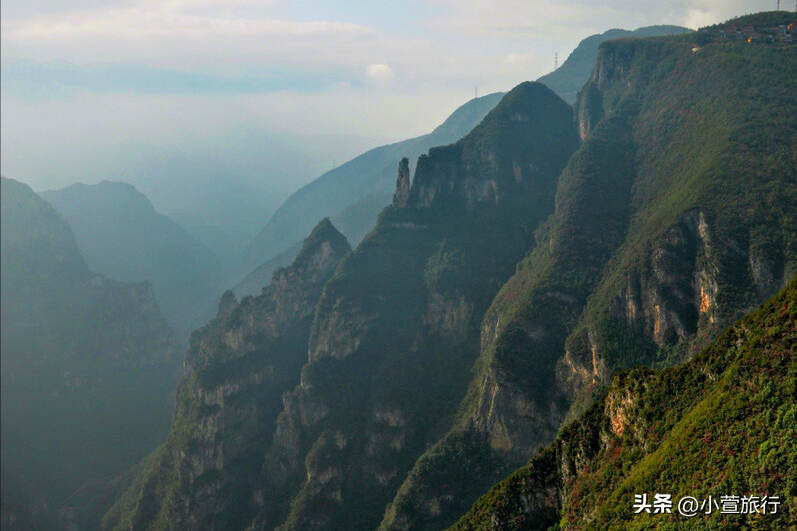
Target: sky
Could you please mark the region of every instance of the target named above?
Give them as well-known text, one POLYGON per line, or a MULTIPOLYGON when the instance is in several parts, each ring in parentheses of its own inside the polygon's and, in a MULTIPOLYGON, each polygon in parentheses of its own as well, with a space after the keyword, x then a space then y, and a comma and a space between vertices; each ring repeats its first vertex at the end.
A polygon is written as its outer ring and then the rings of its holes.
POLYGON ((276 203, 303 184, 370 147, 427 133, 473 95, 508 90, 524 80, 535 79, 553 69, 555 51, 562 61, 584 37, 613 28, 633 29, 654 24, 674 24, 695 28, 752 12, 775 9, 776 0, 589 0, 291 0, 2 0, 0 41, 2 173, 40 190, 63 187, 76 181, 128 180, 148 194, 162 210, 180 210, 173 202, 194 171, 205 175, 196 179, 235 181, 244 189, 266 194, 276 203))

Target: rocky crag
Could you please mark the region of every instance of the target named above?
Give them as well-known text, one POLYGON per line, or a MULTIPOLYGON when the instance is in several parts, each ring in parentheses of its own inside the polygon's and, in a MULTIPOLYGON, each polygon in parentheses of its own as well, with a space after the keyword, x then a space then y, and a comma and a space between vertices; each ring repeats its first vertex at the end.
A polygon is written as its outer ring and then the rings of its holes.
POLYGON ((242 529, 254 515, 274 502, 268 490, 269 476, 262 466, 265 451, 274 435, 275 420, 282 408, 282 394, 296 387, 306 356, 307 343, 315 308, 323 287, 350 248, 344 237, 325 219, 315 228, 292 265, 276 271, 271 284, 257 297, 247 296, 238 303, 231 291, 223 294, 216 318, 192 335, 180 385, 172 430, 165 444, 149 457, 133 485, 104 519, 103 527, 117 529, 242 529))
POLYGON ((797 409, 794 398, 797 369, 794 356, 797 345, 797 280, 793 280, 783 291, 721 335, 717 340, 682 367, 656 371, 638 367, 616 374, 604 396, 558 435, 556 441, 533 457, 527 465, 491 489, 451 530, 531 530, 672 529, 676 528, 709 529, 793 529, 797 521, 796 497, 797 449, 794 444, 797 409), (669 494, 673 507, 665 515, 632 507, 638 494, 653 500, 654 493, 669 494), (732 509, 744 496, 776 500, 777 508, 767 503, 765 512, 732 509), (679 513, 678 501, 689 495, 703 503, 703 509, 688 517, 679 513), (726 503, 722 496, 737 498, 726 503))

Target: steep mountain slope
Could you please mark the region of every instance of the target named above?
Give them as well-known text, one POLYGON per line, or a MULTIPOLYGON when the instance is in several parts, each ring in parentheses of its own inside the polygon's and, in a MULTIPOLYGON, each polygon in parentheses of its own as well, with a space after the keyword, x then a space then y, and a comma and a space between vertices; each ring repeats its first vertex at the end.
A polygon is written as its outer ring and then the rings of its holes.
POLYGON ((692 32, 689 28, 667 25, 642 27, 632 31, 620 29, 611 29, 601 34, 592 35, 581 41, 560 67, 554 71, 536 79, 550 88, 571 105, 575 103, 579 92, 588 81, 593 68, 600 44, 608 40, 633 37, 643 38, 649 37, 673 35, 692 32))
POLYGON ((615 375, 605 396, 560 433, 556 441, 533 458, 528 464, 492 489, 451 529, 457 530, 636 529, 793 529, 797 524, 797 402, 795 398, 797 378, 797 278, 764 305, 735 325, 686 365, 657 372, 638 367, 615 375), (768 503, 766 514, 721 514, 735 503, 722 501, 722 496, 748 497, 778 497, 776 515, 768 503), (672 514, 652 514, 634 509, 635 495, 645 494, 651 502, 655 493, 671 494, 672 514), (678 501, 687 496, 720 503, 716 508, 710 501, 691 519, 679 514, 678 501))
MULTIPOLYGON (((332 217, 337 226, 346 227, 344 233, 355 245, 373 226, 380 211, 389 204, 395 181, 395 165, 404 156, 413 162, 431 147, 457 141, 475 127, 498 102, 504 94, 496 93, 471 100, 460 107, 430 134, 373 149, 326 173, 293 194, 277 211, 250 245, 242 265, 242 276, 301 240, 322 217, 332 217)), ((266 285, 269 277, 264 277, 262 286, 266 285)))
MULTIPOLYGON (((259 481, 237 490, 234 498, 218 494, 236 469, 216 461, 214 474, 204 473, 202 482, 171 491, 170 468, 152 468, 142 495, 135 493, 108 518, 108 526, 160 529, 175 521, 180 529, 198 529, 214 515, 229 529, 303 529, 324 526, 329 529, 373 529, 378 525, 385 507, 417 457, 450 426, 451 420, 467 388, 472 363, 478 352, 478 326, 483 312, 533 240, 533 231, 552 210, 557 176, 579 142, 571 108, 546 87, 528 82, 511 91, 477 128, 456 144, 433 149, 418 160, 414 183, 409 187, 409 162, 404 158, 399 167, 399 183, 393 206, 385 210, 373 232, 342 263, 321 294, 303 351, 301 378, 286 396, 277 422, 259 422, 273 432, 271 439, 261 435, 246 446, 246 469, 258 472, 265 462, 259 481), (169 500, 156 511, 135 501, 157 493, 169 500), (224 508, 236 501, 242 520, 232 520, 224 508), (197 520, 183 519, 184 507, 192 507, 197 520), (210 504, 224 500, 219 511, 210 504), (201 496, 202 506, 190 505, 201 496)), ((175 431, 201 434, 200 442, 213 438, 207 422, 179 413, 175 431)), ((170 456, 185 452, 187 462, 206 463, 204 446, 175 441, 170 456)), ((219 387, 237 388, 236 381, 217 369, 200 373, 219 379, 219 387)), ((185 410, 199 410, 204 400, 185 390, 185 410)), ((228 348, 208 343, 206 357, 226 356, 228 348)), ((245 442, 255 423, 243 422, 228 434, 242 433, 245 442)), ((227 324, 219 321, 217 335, 239 337, 227 324)), ((180 477, 198 477, 193 473, 183 472, 180 477)), ((263 342, 253 338, 253 349, 263 342)))
POLYGON ((258 295, 267 284, 264 279, 270 279, 278 268, 290 265, 302 248, 302 244, 298 243, 287 249, 282 253, 266 261, 249 274, 240 282, 231 289, 237 296, 241 297, 249 295, 254 296, 258 295))
POLYGON ((102 526, 108 529, 243 529, 256 512, 275 502, 266 488, 269 476, 262 468, 265 445, 273 438, 276 419, 282 407, 282 395, 298 383, 302 366, 306 360, 307 341, 314 312, 322 288, 351 246, 326 218, 310 233, 293 265, 275 271, 272 284, 256 297, 245 297, 238 303, 229 291, 222 297, 217 318, 192 335, 179 392, 172 430, 165 444, 145 462, 133 485, 106 516, 102 526))
POLYGON ((555 212, 538 235, 539 244, 520 264, 494 301, 483 320, 478 370, 452 430, 418 461, 386 513, 381 529, 439 529, 451 523, 451 517, 473 493, 473 485, 486 475, 480 469, 499 470, 498 464, 522 463, 537 446, 551 440, 564 419, 579 412, 617 369, 638 364, 669 365, 686 360, 720 330, 783 285, 797 270, 797 223, 792 206, 797 200, 797 125, 794 120, 795 50, 756 45, 718 44, 693 53, 695 35, 663 39, 604 42, 590 82, 581 93, 577 115, 583 144, 559 179, 555 212))
POLYGON ((483 310, 532 240, 532 231, 552 208, 556 175, 578 143, 569 107, 543 85, 526 83, 509 92, 483 122, 458 143, 434 149, 419 159, 411 189, 407 160, 402 161, 394 206, 383 213, 376 228, 344 263, 326 287, 314 321, 302 383, 287 399, 273 444, 265 458, 279 498, 293 499, 286 512, 261 513, 254 528, 270 529, 281 524, 281 529, 374 529, 385 507, 414 461, 448 426, 464 393, 478 345, 476 335, 483 310))
POLYGON ((52 207, 20 182, 2 178, 2 282, 2 342, 1 399, 3 490, 3 530, 12 518, 24 529, 26 513, 49 523, 40 529, 52 529, 58 514, 69 523, 83 508, 70 506, 66 496, 86 482, 121 473, 153 449, 168 430, 172 402, 171 396, 179 364, 176 342, 157 308, 149 284, 123 284, 90 272, 79 252, 69 226, 52 207))
POLYGON ((217 258, 210 251, 167 217, 158 213, 146 197, 129 184, 104 181, 95 185, 76 184, 60 190, 40 194, 71 224, 78 245, 89 266, 92 270, 117 280, 133 282, 149 281, 161 310, 181 337, 185 337, 208 317, 202 311, 209 309, 212 316, 213 302, 218 296, 220 269, 217 258))

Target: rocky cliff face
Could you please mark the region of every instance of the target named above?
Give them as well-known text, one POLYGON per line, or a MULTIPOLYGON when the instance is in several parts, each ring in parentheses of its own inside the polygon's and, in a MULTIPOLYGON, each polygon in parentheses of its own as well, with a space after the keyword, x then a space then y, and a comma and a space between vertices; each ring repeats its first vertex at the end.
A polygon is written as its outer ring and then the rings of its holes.
POLYGON ((632 528, 641 525, 663 530, 685 518, 677 515, 677 501, 683 496, 694 496, 701 500, 727 489, 749 493, 778 493, 782 504, 776 514, 751 516, 700 512, 691 522, 707 530, 717 525, 746 526, 785 529, 794 524, 796 507, 790 493, 794 490, 786 478, 794 476, 793 447, 781 448, 793 430, 787 420, 794 412, 794 400, 788 397, 794 374, 793 350, 797 319, 797 281, 792 281, 781 293, 725 333, 690 362, 681 367, 658 372, 640 368, 622 372, 613 379, 604 397, 561 432, 556 441, 533 457, 528 464, 488 492, 452 529, 461 531, 511 529, 545 530, 553 526, 564 530, 632 528), (634 493, 671 493, 674 515, 654 517, 633 512, 634 493), (753 426, 772 418, 769 430, 759 431, 753 426), (746 405, 752 402, 762 406, 751 412, 746 405), (756 457, 756 448, 762 448, 767 455, 756 457), (729 477, 729 458, 734 468, 729 477))
MULTIPOLYGON (((388 503, 411 471, 413 463, 448 430, 459 400, 463 398, 478 343, 478 322, 495 290, 508 275, 530 240, 531 231, 553 206, 554 177, 578 143, 570 109, 550 91, 537 84, 525 84, 512 91, 478 128, 457 144, 432 150, 420 160, 408 194, 409 177, 400 168, 395 205, 382 213, 377 227, 343 263, 335 277, 328 283, 319 303, 309 342, 309 362, 302 372, 301 383, 287 396, 265 464, 272 477, 275 496, 293 500, 284 512, 262 512, 254 524, 257 529, 377 528, 388 503)), ((425 500, 425 507, 434 514, 449 514, 450 508, 433 496, 425 500)))
POLYGON ((576 417, 619 368, 642 364, 664 366, 684 362, 736 318, 782 286, 794 270, 796 228, 785 206, 797 192, 793 167, 795 137, 794 125, 778 118, 773 101, 782 101, 788 87, 767 77, 779 60, 771 50, 745 50, 764 63, 750 63, 721 49, 694 54, 690 43, 673 40, 608 42, 602 46, 591 80, 580 95, 576 116, 583 143, 559 178, 555 212, 538 233, 539 242, 496 296, 482 323, 478 372, 461 407, 455 429, 419 461, 386 514, 382 529, 430 529, 442 527, 440 516, 469 495, 456 485, 457 467, 490 463, 491 470, 506 470, 552 439, 565 419, 576 417), (777 140, 767 149, 740 124, 754 115, 777 140), (742 79, 769 94, 772 100, 736 91, 742 79), (736 66, 728 71, 728 59, 736 66))
POLYGON ((230 291, 222 297, 217 318, 194 334, 186 359, 172 431, 165 445, 153 456, 136 484, 107 516, 103 525, 109 529, 160 529, 171 525, 181 529, 242 528, 256 513, 274 502, 266 491, 270 477, 261 470, 268 442, 275 434, 275 422, 282 405, 282 394, 297 384, 301 367, 306 360, 309 329, 322 288, 350 247, 343 236, 325 219, 315 228, 292 265, 275 271, 272 282, 258 297, 245 297, 238 303, 230 291))
POLYGON ((410 172, 408 159, 405 157, 400 160, 396 188, 393 198, 393 207, 402 208, 406 206, 410 190, 410 172))
MULTIPOLYGON (((721 47, 703 49, 704 55, 694 53, 687 42, 608 43, 602 47, 591 81, 582 92, 578 112, 583 127, 586 117, 606 114, 606 121, 632 107, 637 115, 633 142, 639 151, 636 162, 635 216, 629 222, 625 243, 611 259, 582 318, 566 341, 565 354, 557 365, 558 382, 572 398, 590 387, 606 384, 614 370, 639 363, 661 366, 684 362, 734 319, 781 288, 797 269, 794 247, 794 224, 779 217, 786 214, 780 201, 795 195, 794 172, 778 160, 791 151, 796 133, 793 127, 772 117, 777 112, 757 94, 736 94, 735 80, 716 66, 728 51, 721 47), (760 115, 763 129, 778 131, 770 152, 736 125, 742 116, 760 115), (677 104, 682 121, 674 128, 650 122, 652 115, 677 104), (691 81, 668 91, 653 81, 674 73, 691 81), (705 135, 716 140, 699 154, 691 144, 705 135), (669 74, 645 67, 653 57, 669 66, 669 74), (678 161, 667 155, 666 150, 678 149, 681 157, 678 161), (767 189, 778 186, 782 198, 776 200, 767 189), (652 98, 658 105, 638 104, 645 98, 652 98), (654 191, 656 173, 661 187, 654 191)), ((763 87, 774 99, 788 89, 766 78, 767 61, 778 61, 768 49, 757 68, 737 71, 737 75, 746 75, 750 86, 763 87)))

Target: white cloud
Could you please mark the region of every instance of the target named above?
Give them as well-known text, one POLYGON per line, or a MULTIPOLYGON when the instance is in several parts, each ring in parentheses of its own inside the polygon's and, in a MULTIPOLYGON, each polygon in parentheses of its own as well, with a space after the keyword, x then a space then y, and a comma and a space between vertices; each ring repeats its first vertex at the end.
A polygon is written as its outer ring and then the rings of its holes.
POLYGON ((366 75, 369 81, 373 83, 383 85, 391 83, 396 78, 395 73, 387 64, 381 63, 367 65, 366 71, 366 75))

